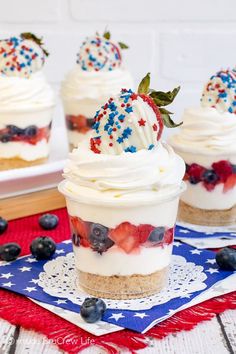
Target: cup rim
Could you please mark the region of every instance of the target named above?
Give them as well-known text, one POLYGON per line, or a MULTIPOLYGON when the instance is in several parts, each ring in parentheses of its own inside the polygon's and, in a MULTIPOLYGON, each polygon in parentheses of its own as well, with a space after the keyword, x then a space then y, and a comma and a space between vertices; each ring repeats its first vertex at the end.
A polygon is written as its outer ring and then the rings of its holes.
POLYGON ((117 208, 132 207, 146 206, 157 204, 161 204, 161 203, 170 201, 180 196, 186 189, 186 182, 182 181, 180 186, 178 186, 174 192, 162 197, 154 198, 147 200, 123 200, 117 199, 117 203, 118 201, 120 202, 116 204, 114 200, 104 200, 102 201, 90 198, 86 198, 83 196, 76 196, 71 192, 65 189, 65 185, 67 181, 68 180, 63 180, 58 184, 58 188, 59 192, 65 196, 65 197, 74 201, 77 202, 84 204, 102 206, 112 206, 117 208))

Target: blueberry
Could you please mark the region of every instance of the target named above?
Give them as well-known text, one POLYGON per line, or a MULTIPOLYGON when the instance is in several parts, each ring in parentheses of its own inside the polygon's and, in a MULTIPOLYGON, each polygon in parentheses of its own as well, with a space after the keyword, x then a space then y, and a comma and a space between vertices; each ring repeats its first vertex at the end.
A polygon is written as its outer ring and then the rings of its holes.
POLYGON ((54 254, 56 249, 56 245, 52 238, 46 236, 42 236, 33 240, 30 246, 30 249, 32 254, 35 258, 39 260, 48 259, 54 254))
POLYGON ((7 133, 2 135, 1 135, 0 139, 2 143, 6 143, 10 141, 11 141, 11 135, 7 133))
POLYGON ((208 170, 204 172, 202 177, 205 182, 212 184, 214 184, 219 178, 215 172, 214 170, 208 170))
POLYGON ((106 306, 105 302, 101 299, 97 298, 86 298, 81 306, 80 313, 81 317, 83 318, 85 322, 89 323, 93 323, 98 321, 101 320, 101 319, 103 315, 106 310, 106 306))
POLYGON ((55 228, 58 224, 59 220, 57 216, 53 214, 43 214, 39 219, 39 225, 45 230, 51 230, 55 228))
POLYGON ((87 121, 87 126, 91 128, 92 128, 92 127, 94 124, 94 118, 88 118, 87 121))
POLYGON ((106 251, 112 246, 113 246, 114 242, 108 237, 108 233, 109 229, 101 224, 95 223, 91 225, 90 231, 89 240, 94 251, 96 251, 101 254, 102 253, 106 251))
POLYGON ((72 241, 75 246, 80 246, 80 237, 74 233, 73 233, 72 237, 72 241))
POLYGON ((23 135, 24 131, 24 129, 22 129, 14 125, 7 125, 8 131, 10 135, 23 135))
POLYGON ((189 182, 192 184, 196 184, 200 181, 193 176, 190 176, 189 178, 189 182))
POLYGON ((236 270, 236 250, 234 249, 229 248, 225 247, 216 253, 216 261, 218 265, 221 269, 228 270, 236 270))
POLYGON ((232 167, 232 171, 235 175, 236 173, 236 165, 235 164, 231 165, 232 167))
POLYGON ((15 243, 11 242, 13 243, 7 243, 1 246, 0 247, 0 258, 5 261, 12 261, 16 259, 19 255, 21 251, 21 246, 20 248, 19 244, 15 243))
POLYGON ((165 228, 163 227, 156 227, 150 234, 148 240, 152 242, 158 242, 158 243, 162 241, 164 237, 165 232, 165 228))
POLYGON ((25 136, 30 137, 36 136, 38 131, 38 128, 34 125, 30 125, 32 126, 28 126, 25 130, 24 132, 25 136))
POLYGON ((3 219, 5 218, 0 217, 0 235, 2 234, 7 230, 8 224, 7 220, 3 219))
POLYGON ((66 125, 68 130, 75 130, 74 123, 73 124, 70 120, 66 120, 66 125))

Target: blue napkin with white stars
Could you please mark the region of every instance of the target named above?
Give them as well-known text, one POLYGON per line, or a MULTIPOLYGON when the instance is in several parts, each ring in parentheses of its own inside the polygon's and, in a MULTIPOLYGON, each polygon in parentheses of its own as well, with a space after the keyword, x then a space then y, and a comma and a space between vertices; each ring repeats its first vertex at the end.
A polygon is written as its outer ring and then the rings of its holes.
POLYGON ((190 238, 188 239, 195 238, 200 238, 198 239, 207 238, 224 238, 235 239, 235 245, 236 243, 236 231, 219 231, 215 232, 207 230, 207 226, 204 231, 198 231, 185 226, 182 226, 177 224, 175 228, 175 239, 180 239, 184 238, 185 239, 190 238))
MULTIPOLYGON (((201 265, 204 269, 206 276, 204 282, 206 286, 203 290, 193 292, 187 295, 172 299, 163 304, 155 306, 147 310, 133 311, 125 309, 107 309, 104 315, 103 320, 110 323, 139 332, 144 332, 150 327, 153 322, 157 322, 169 314, 180 308, 188 303, 201 293, 207 290, 219 281, 224 279, 234 273, 233 272, 220 270, 215 262, 215 253, 207 250, 200 250, 179 242, 174 242, 173 254, 184 257, 187 262, 192 262, 197 265, 201 265)), ((5 263, 0 266, 0 287, 24 295, 33 299, 79 313, 81 307, 66 298, 55 297, 48 294, 37 284, 40 272, 44 272, 44 266, 47 261, 38 261, 30 255, 21 258, 13 262, 5 263)), ((73 251, 71 241, 67 240, 57 245, 57 249, 52 259, 65 255, 73 251)))

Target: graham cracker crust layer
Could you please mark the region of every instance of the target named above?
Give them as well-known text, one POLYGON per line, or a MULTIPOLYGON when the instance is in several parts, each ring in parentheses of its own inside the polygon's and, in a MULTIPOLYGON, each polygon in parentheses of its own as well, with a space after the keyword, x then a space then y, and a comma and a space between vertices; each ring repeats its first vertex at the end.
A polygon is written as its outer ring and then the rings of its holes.
POLYGON ((223 226, 232 225, 236 224, 236 205, 230 209, 222 210, 206 210, 193 207, 187 204, 180 200, 178 215, 178 220, 181 221, 193 224, 207 226, 223 226))
POLYGON ((148 275, 117 276, 102 276, 84 272, 78 270, 79 276, 79 285, 88 293, 94 296, 99 297, 110 299, 129 299, 140 298, 148 296, 153 295, 161 290, 166 284, 168 275, 169 266, 161 270, 148 275))
POLYGON ((12 169, 22 168, 27 167, 33 166, 45 163, 47 160, 47 158, 38 159, 33 161, 28 161, 18 158, 14 158, 6 159, 0 158, 0 171, 12 169))

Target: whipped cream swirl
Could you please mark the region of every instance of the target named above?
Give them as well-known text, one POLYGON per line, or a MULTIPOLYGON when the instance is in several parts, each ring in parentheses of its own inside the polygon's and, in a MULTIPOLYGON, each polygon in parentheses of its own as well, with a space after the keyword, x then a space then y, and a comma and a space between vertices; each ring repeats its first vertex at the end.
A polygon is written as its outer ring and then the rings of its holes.
POLYGON ((49 107, 53 106, 55 103, 55 99, 53 90, 47 82, 42 72, 37 72, 39 73, 32 74, 30 78, 16 77, 8 77, 0 76, 0 111, 5 111, 28 110, 49 107))
POLYGON ((123 87, 133 88, 133 80, 130 74, 126 69, 122 68, 112 71, 104 72, 100 72, 92 71, 90 72, 82 70, 79 65, 76 65, 68 74, 62 84, 61 95, 64 101, 79 100, 87 98, 96 99, 101 99, 105 102, 112 94, 118 94, 123 87))
POLYGON ((178 148, 179 151, 204 153, 209 154, 229 152, 230 153, 236 152, 236 119, 235 115, 228 112, 220 113, 214 108, 200 107, 198 108, 189 108, 184 111, 183 120, 183 125, 181 126, 179 134, 170 137, 170 142, 172 146, 178 148))
POLYGON ((70 158, 64 170, 64 176, 66 180, 64 192, 66 191, 69 195, 89 203, 114 203, 119 206, 140 203, 147 203, 171 196, 175 193, 179 193, 181 183, 185 170, 185 165, 181 157, 175 154, 171 147, 166 144, 159 142, 157 146, 151 150, 143 149, 134 154, 124 152, 119 155, 95 154, 89 150, 89 141, 84 141, 70 154, 70 158))

